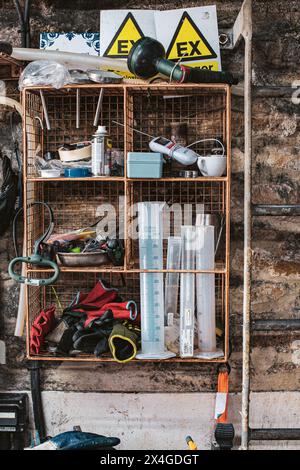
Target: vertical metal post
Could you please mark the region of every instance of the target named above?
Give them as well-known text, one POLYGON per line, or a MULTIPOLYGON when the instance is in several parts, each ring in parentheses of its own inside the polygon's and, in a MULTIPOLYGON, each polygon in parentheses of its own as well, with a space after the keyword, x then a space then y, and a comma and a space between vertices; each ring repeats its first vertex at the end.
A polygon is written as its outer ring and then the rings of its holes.
POLYGON ((80 127, 80 98, 81 98, 80 94, 80 90, 78 87, 76 90, 76 129, 79 129, 80 127))
POLYGON ((252 108, 251 103, 252 63, 252 1, 247 1, 244 5, 244 18, 243 35, 245 42, 244 100, 244 111, 245 121, 244 125, 245 141, 244 170, 244 278, 243 301, 243 361, 242 384, 242 421, 241 444, 241 449, 245 451, 248 447, 249 435, 249 411, 250 389, 250 331, 251 309, 251 279, 252 257, 251 241, 252 241, 251 192, 252 186, 251 177, 252 143, 252 108))
MULTIPOLYGON (((228 48, 234 49, 243 37, 245 48, 244 77, 244 85, 243 89, 244 101, 244 136, 245 140, 244 145, 244 249, 243 292, 243 354, 242 365, 243 369, 242 374, 242 417, 241 450, 245 450, 248 448, 249 436, 249 411, 250 389, 250 346, 251 304, 251 281, 252 259, 252 250, 251 245, 252 239, 251 194, 252 185, 251 178, 252 156, 252 0, 244 0, 240 11, 233 26, 232 30, 228 30, 231 35, 231 42, 228 48)), ((238 87, 233 92, 241 96, 238 87)))

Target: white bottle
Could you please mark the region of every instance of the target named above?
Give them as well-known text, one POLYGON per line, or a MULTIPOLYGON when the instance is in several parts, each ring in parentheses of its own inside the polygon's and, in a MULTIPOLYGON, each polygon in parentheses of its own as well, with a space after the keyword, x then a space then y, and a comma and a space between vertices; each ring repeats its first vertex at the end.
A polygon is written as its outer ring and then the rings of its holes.
POLYGON ((107 133, 106 126, 98 126, 97 132, 93 135, 92 144, 92 174, 96 176, 105 176, 105 165, 106 143, 107 133))

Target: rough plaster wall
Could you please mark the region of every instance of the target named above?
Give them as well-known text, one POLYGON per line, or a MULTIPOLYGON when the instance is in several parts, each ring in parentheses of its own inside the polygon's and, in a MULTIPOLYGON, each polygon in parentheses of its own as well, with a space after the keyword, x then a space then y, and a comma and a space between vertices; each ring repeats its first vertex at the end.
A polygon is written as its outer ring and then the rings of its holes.
MULTIPOLYGON (((213 432, 215 424, 213 417, 215 398, 215 393, 160 393, 154 394, 140 393, 136 394, 116 393, 89 393, 88 401, 85 394, 80 392, 62 392, 46 391, 41 395, 45 405, 45 417, 48 436, 70 429, 79 424, 83 430, 119 437, 121 442, 118 448, 122 450, 139 449, 173 449, 186 450, 185 435, 192 435, 200 450, 210 449, 213 432)), ((251 401, 250 426, 254 428, 285 427, 290 428, 297 427, 300 419, 300 394, 296 392, 260 392, 251 394, 251 401), (288 408, 290 413, 281 412, 288 408)), ((241 393, 229 395, 229 410, 228 417, 235 429, 235 448, 239 448, 241 425, 240 413, 241 405, 241 393)), ((295 441, 285 442, 264 441, 266 442, 252 442, 250 448, 263 450, 278 449, 299 449, 299 442, 295 441)))
MULTIPOLYGON (((254 146, 253 169, 253 203, 299 203, 299 144, 299 106, 292 104, 291 99, 256 98, 253 104, 254 146)), ((254 257, 252 305, 253 316, 259 318, 294 318, 299 316, 299 220, 285 217, 277 218, 254 218, 254 257)), ((216 366, 174 364, 144 365, 130 364, 126 366, 114 365, 64 365, 53 365, 43 371, 43 389, 48 390, 84 391, 177 392, 214 391, 216 387, 216 366)), ((254 0, 254 53, 253 76, 255 85, 289 85, 299 76, 300 30, 300 5, 298 0, 254 0)), ((219 26, 230 27, 239 10, 242 0, 196 1, 93 1, 33 1, 31 28, 34 47, 38 45, 38 35, 40 31, 97 30, 99 26, 98 9, 103 8, 155 8, 162 9, 216 3, 218 8, 219 26)), ((231 360, 231 389, 238 392, 241 387, 241 360, 243 223, 243 100, 235 98, 233 102, 233 150, 231 290, 231 337, 233 349, 231 360)), ((295 341, 300 339, 300 335, 285 333, 269 336, 254 336, 252 343, 252 386, 254 390, 298 390, 300 381, 300 368, 293 362, 296 352, 295 341)), ((12 244, 8 235, 0 240, 1 288, 1 311, 0 336, 6 340, 8 352, 7 366, 0 366, 2 389, 28 389, 28 374, 25 367, 23 340, 12 337, 18 300, 18 290, 6 273, 7 262, 13 255, 12 244)), ((0 40, 10 39, 15 45, 19 44, 17 17, 9 2, 0 2, 0 40)), ((241 74, 243 63, 243 48, 238 53, 223 53, 223 66, 241 74)), ((1 115, 0 137, 2 146, 9 152, 9 129, 7 125, 7 115, 1 115)))

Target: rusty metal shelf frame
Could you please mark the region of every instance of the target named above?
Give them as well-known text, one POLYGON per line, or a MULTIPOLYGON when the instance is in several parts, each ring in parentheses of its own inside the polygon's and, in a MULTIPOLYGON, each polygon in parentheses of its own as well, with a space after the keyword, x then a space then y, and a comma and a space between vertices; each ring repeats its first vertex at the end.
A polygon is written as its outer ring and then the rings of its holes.
MULTIPOLYGON (((93 114, 95 101, 100 85, 69 86, 56 91, 50 87, 29 87, 22 91, 23 114, 25 118, 23 124, 23 141, 25 160, 24 185, 25 193, 25 210, 24 219, 26 228, 30 227, 26 250, 30 251, 36 235, 34 225, 40 225, 41 214, 33 215, 27 207, 27 203, 38 197, 54 203, 54 207, 63 223, 61 229, 66 228, 66 219, 62 211, 59 193, 50 194, 49 189, 52 184, 58 184, 63 194, 79 194, 81 186, 92 187, 92 192, 97 196, 97 186, 110 185, 107 194, 113 194, 114 188, 119 187, 125 196, 125 208, 134 201, 134 186, 139 186, 143 181, 142 197, 150 198, 158 185, 162 185, 163 191, 178 186, 181 203, 187 202, 188 195, 191 190, 194 202, 204 203, 215 212, 221 213, 226 217, 225 256, 216 265, 214 270, 191 270, 195 273, 212 272, 216 277, 216 290, 218 302, 217 315, 224 328, 224 357, 212 360, 208 360, 173 358, 169 362, 226 362, 229 354, 229 267, 230 205, 231 139, 230 118, 231 101, 230 86, 223 84, 151 84, 141 83, 137 84, 105 85, 105 94, 110 109, 115 96, 119 97, 116 103, 122 116, 116 120, 126 123, 121 135, 118 130, 118 143, 124 144, 125 166, 125 176, 76 179, 71 178, 43 179, 37 176, 33 166, 34 151, 38 142, 44 150, 50 146, 53 151, 61 141, 65 131, 74 121, 73 111, 76 89, 80 88, 80 93, 84 108, 83 127, 84 137, 90 134, 89 116, 93 114), (201 135, 209 130, 206 117, 207 112, 211 113, 210 119, 226 143, 228 176, 216 178, 177 178, 166 175, 160 179, 129 179, 126 173, 126 155, 129 150, 144 150, 145 142, 136 140, 133 135, 134 120, 143 110, 150 91, 155 101, 163 103, 163 95, 175 96, 185 94, 190 105, 184 111, 188 113, 193 132, 190 138, 196 140, 201 135), (38 126, 34 119, 36 113, 43 120, 43 111, 41 106, 39 90, 43 88, 45 100, 49 97, 48 114, 53 125, 47 135, 41 135, 38 126), (60 100, 67 104, 67 125, 63 120, 62 106, 60 100), (55 106, 59 111, 58 129, 56 129, 55 106), (138 111, 133 110, 135 97, 139 103, 138 111), (123 99, 123 110, 119 109, 123 99), (191 184, 190 190, 185 189, 191 184), (207 127, 203 127, 203 120, 207 127), (199 122, 198 115, 202 116, 199 122)), ((117 268, 110 266, 83 268, 62 268, 62 277, 79 276, 83 279, 94 279, 100 272, 104 277, 121 274, 136 282, 140 272, 152 272, 152 270, 140 270, 137 263, 129 264, 125 257, 125 265, 117 268)), ((110 358, 97 358, 89 356, 71 357, 55 357, 50 354, 38 356, 31 356, 27 343, 27 357, 34 360, 51 361, 83 361, 112 362, 110 358)), ((27 338, 29 338, 29 329, 32 319, 32 314, 37 315, 42 299, 36 300, 32 307, 27 309, 27 338)), ((27 276, 48 275, 47 270, 29 268, 27 270, 27 276)), ((176 111, 166 116, 165 122, 177 116, 176 111)), ((128 217, 125 216, 124 230, 127 234, 128 217)), ((49 292, 44 288, 44 298, 49 300, 49 292)), ((28 302, 31 289, 27 285, 27 294, 28 302)), ((74 137, 78 136, 82 129, 74 132, 74 137)), ((165 120, 160 114, 156 117, 161 121, 165 120)), ((94 201, 89 211, 94 211, 94 201)), ((163 268, 160 272, 171 272, 163 268)), ((148 125, 154 126, 150 119, 148 125)), ((73 214, 74 203, 70 209, 73 214)), ((69 295, 71 291, 61 295, 69 295)), ((72 221, 75 225, 76 216, 72 221)), ((105 115, 106 122, 109 118, 105 115)))

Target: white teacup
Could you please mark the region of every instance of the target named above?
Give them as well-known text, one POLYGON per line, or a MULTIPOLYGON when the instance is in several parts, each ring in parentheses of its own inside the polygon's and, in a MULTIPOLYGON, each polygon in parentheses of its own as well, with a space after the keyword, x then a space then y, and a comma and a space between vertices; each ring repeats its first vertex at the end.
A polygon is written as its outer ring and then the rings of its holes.
POLYGON ((226 169, 226 156, 221 156, 212 155, 204 157, 202 156, 198 158, 197 163, 199 169, 203 176, 206 176, 219 177, 223 175, 226 169))

